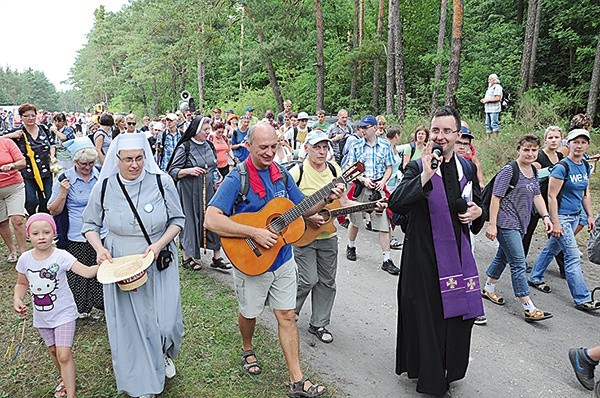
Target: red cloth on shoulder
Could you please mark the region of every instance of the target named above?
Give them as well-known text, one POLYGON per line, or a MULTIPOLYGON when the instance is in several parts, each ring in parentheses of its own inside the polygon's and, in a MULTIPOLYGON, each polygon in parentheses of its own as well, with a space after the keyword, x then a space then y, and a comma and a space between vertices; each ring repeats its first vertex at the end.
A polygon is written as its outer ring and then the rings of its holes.
MULTIPOLYGON (((257 195, 261 199, 266 196, 266 190, 257 170, 252 161, 250 155, 245 161, 251 188, 257 195)), ((273 183, 282 178, 282 176, 279 167, 273 162, 269 167, 270 178, 273 183)))

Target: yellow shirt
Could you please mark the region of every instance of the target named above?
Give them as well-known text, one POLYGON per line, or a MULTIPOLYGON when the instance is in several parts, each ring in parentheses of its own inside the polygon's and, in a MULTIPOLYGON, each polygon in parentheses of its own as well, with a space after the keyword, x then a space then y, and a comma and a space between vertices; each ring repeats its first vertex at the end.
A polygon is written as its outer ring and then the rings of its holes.
MULTIPOLYGON (((325 165, 325 169, 321 172, 316 171, 307 159, 303 164, 303 170, 302 179, 299 185, 299 188, 304 195, 309 196, 311 195, 324 186, 332 182, 335 177, 331 171, 329 166, 325 165)), ((297 182, 300 175, 300 170, 299 166, 294 166, 289 172, 294 181, 297 182)), ((336 233, 323 232, 315 239, 324 239, 332 237, 336 235, 336 233)), ((342 172, 339 166, 335 163, 331 163, 335 169, 338 177, 342 175, 342 172)))

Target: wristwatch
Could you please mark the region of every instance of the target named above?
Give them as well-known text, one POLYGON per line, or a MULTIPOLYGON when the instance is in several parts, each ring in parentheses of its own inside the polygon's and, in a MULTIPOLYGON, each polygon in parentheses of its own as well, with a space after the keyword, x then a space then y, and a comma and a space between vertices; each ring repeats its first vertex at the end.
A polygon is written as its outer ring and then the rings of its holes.
POLYGON ((545 214, 547 215, 543 215, 542 218, 542 219, 547 217, 548 218, 550 219, 551 218, 549 214, 545 214))

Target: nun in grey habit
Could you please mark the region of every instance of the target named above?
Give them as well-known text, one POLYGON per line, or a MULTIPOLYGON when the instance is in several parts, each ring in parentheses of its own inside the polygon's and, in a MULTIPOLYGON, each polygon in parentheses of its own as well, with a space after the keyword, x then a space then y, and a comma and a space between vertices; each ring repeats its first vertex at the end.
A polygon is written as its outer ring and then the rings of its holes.
POLYGON ((83 213, 83 225, 82 232, 96 251, 99 263, 104 260, 127 255, 145 253, 156 256, 166 246, 173 252, 173 261, 167 269, 159 271, 156 266, 156 261, 147 269, 148 279, 144 285, 132 291, 123 291, 115 284, 103 284, 105 314, 113 366, 118 393, 125 393, 133 397, 153 397, 163 391, 166 377, 174 377, 175 371, 173 360, 177 356, 181 346, 183 331, 177 249, 173 240, 183 227, 184 217, 177 192, 172 179, 158 168, 154 160, 148 143, 143 134, 121 134, 111 143, 98 182, 92 190, 88 204, 83 213), (119 184, 119 178, 134 204, 153 245, 148 244, 119 184), (102 243, 99 233, 104 226, 109 232, 102 243), (108 179, 103 201, 101 193, 104 179, 108 179), (159 190, 157 176, 163 184, 164 196, 159 190))
POLYGON ((195 117, 182 136, 175 149, 167 168, 168 172, 177 183, 177 188, 186 220, 180 240, 184 253, 183 267, 194 270, 201 270, 201 265, 194 259, 201 259, 201 249, 208 249, 213 251, 211 267, 223 269, 231 269, 230 263, 221 257, 221 247, 218 235, 210 231, 204 229, 204 217, 206 206, 213 196, 216 190, 216 183, 221 177, 218 172, 214 146, 208 139, 211 132, 210 117, 195 117))

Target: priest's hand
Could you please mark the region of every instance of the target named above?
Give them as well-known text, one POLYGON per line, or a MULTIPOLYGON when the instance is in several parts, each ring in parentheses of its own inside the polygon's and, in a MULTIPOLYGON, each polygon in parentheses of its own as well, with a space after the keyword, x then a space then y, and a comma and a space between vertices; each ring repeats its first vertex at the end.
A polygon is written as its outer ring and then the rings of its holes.
POLYGON ((467 224, 471 222, 480 217, 482 213, 482 209, 473 202, 472 201, 467 203, 468 206, 467 211, 458 215, 460 223, 467 224))
POLYGON ((433 159, 437 159, 439 165, 443 164, 444 158, 436 154, 432 153, 433 141, 430 140, 425 146, 422 152, 421 158, 423 170, 421 174, 421 181, 423 187, 428 182, 435 173, 436 169, 432 168, 431 164, 433 159))

